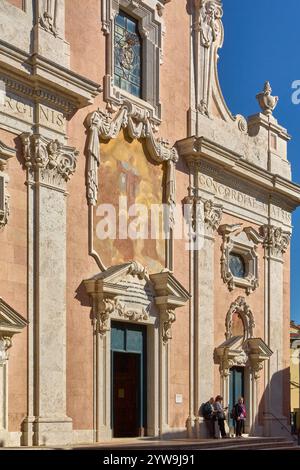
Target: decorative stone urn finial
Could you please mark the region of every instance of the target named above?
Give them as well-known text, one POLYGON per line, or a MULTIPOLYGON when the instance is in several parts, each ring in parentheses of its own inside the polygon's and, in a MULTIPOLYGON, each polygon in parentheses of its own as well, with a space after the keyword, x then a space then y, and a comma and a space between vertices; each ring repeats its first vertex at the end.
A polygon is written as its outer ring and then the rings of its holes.
POLYGON ((256 97, 262 110, 264 114, 268 116, 271 115, 277 104, 279 99, 278 96, 271 96, 272 90, 272 89, 268 80, 265 83, 263 92, 260 93, 256 95, 256 97))

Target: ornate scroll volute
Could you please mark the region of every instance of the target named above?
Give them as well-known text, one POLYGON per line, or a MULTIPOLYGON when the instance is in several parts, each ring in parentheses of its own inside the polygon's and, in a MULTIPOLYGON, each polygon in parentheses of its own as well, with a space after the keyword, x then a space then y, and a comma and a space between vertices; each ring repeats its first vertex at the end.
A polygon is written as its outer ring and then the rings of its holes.
POLYGON ((176 319, 176 315, 174 310, 168 309, 167 310, 162 312, 161 318, 162 326, 162 340, 164 344, 168 344, 167 343, 171 338, 172 340, 172 333, 171 328, 176 319))

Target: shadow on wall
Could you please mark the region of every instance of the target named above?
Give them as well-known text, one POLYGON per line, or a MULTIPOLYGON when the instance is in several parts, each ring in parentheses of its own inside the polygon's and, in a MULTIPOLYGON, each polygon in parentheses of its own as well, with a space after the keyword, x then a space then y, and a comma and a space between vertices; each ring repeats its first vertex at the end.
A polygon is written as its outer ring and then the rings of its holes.
MULTIPOLYGON (((280 437, 291 438, 290 411, 290 369, 287 368, 273 374, 270 382, 265 389, 259 404, 258 407, 258 412, 254 424, 250 430, 250 435, 262 435, 266 437, 280 437)), ((263 374, 262 372, 260 380, 263 380, 263 374)))

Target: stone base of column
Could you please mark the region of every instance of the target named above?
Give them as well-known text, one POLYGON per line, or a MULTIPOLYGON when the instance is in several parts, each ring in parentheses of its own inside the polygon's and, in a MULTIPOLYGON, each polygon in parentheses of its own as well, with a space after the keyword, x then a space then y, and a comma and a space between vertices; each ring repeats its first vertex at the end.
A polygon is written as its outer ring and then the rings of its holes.
POLYGON ((20 446, 21 440, 21 433, 19 432, 10 432, 5 430, 1 430, 0 433, 0 448, 3 447, 15 447, 20 446))
POLYGON ((100 426, 96 433, 96 442, 100 442, 104 441, 111 440, 113 436, 112 435, 112 430, 110 427, 103 425, 101 426, 100 426))
POLYGON ((291 438, 290 430, 290 426, 289 419, 285 416, 278 416, 278 420, 271 416, 265 416, 264 419, 264 430, 267 429, 268 433, 266 437, 276 437, 291 438))
POLYGON ((210 437, 209 434, 207 425, 203 417, 199 416, 195 421, 196 435, 198 438, 206 439, 210 437))
POLYGON ((186 421, 187 436, 188 438, 192 438, 194 437, 193 433, 193 429, 192 425, 193 419, 191 416, 189 416, 186 421))
POLYGON ((56 445, 68 445, 73 443, 73 430, 72 419, 66 416, 61 417, 39 417, 34 420, 33 425, 33 445, 43 446, 56 445))
POLYGON ((35 420, 35 417, 29 416, 27 416, 24 420, 22 424, 22 430, 21 445, 24 446, 32 446, 33 444, 33 424, 35 420))

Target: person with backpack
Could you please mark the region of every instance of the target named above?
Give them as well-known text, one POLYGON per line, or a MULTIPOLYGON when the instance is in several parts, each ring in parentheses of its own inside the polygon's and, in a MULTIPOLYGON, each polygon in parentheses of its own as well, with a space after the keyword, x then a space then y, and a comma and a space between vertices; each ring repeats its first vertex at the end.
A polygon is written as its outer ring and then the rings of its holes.
POLYGON ((235 433, 236 437, 242 437, 242 433, 244 433, 244 426, 246 418, 246 406, 245 406, 243 397, 240 397, 237 402, 234 406, 231 413, 231 417, 234 421, 235 425, 235 433))
POLYGON ((214 438, 215 436, 214 423, 215 419, 214 406, 214 399, 212 396, 207 402, 202 405, 202 411, 201 413, 205 421, 208 431, 209 437, 214 438))

